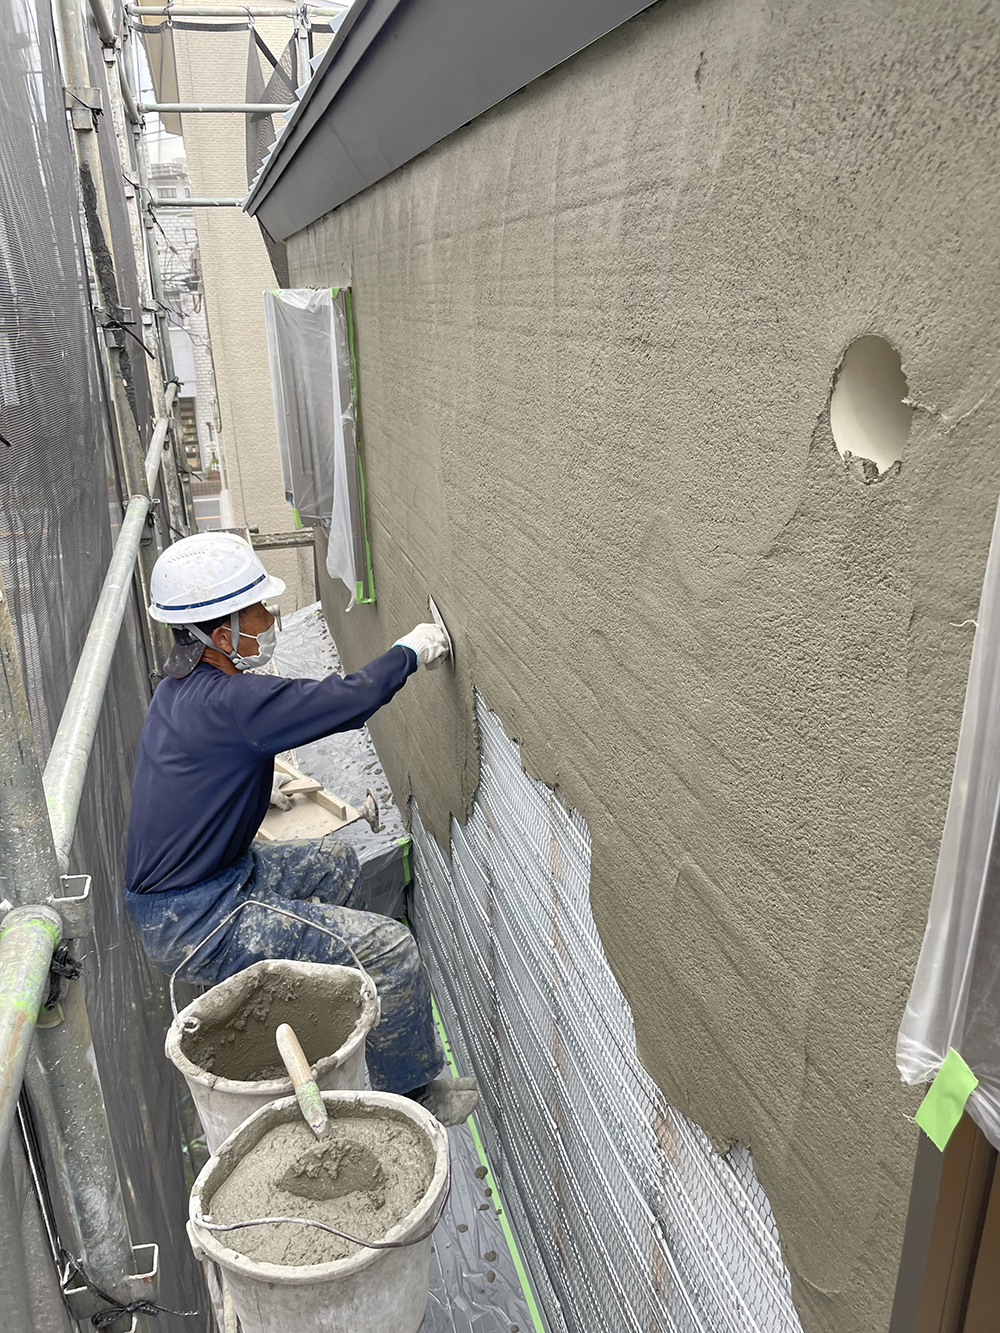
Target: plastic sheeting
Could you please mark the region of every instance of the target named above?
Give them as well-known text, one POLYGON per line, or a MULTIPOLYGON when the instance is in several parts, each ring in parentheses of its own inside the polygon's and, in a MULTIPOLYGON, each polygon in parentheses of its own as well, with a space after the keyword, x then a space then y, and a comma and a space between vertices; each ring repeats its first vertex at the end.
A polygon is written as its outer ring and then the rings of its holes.
POLYGON ((427 1315, 420 1333, 508 1333, 512 1327, 531 1333, 532 1321, 510 1249, 502 1227, 502 1203, 484 1176, 470 1128, 466 1124, 449 1130, 452 1176, 451 1194, 441 1222, 435 1232, 430 1269, 430 1285, 427 1315))
POLYGON ((897 1041, 897 1064, 905 1083, 916 1084, 933 1080, 951 1047, 957 1051, 980 1081, 966 1107, 995 1148, 1000 1148, 1000 842, 997 835, 1000 824, 1000 514, 998 510, 985 574, 952 784, 923 945, 897 1041))
POLYGON ((719 1156, 701 1129, 669 1105, 638 1061, 632 1016, 605 957, 589 905, 590 838, 586 823, 551 790, 523 773, 517 746, 477 695, 481 748, 480 786, 467 824, 453 822, 450 863, 414 813, 415 929, 460 1070, 476 1075, 484 1097, 478 1120, 495 1175, 551 1333, 589 1333, 598 1328, 670 1333, 792 1333, 800 1328, 770 1206, 744 1147, 719 1156))
MULTIPOLYGON (((14 617, 39 759, 44 763, 98 596, 122 513, 122 492, 114 461, 77 209, 77 180, 52 34, 52 14, 44 0, 0 7, 0 62, 4 70, 0 123, 0 559, 14 617)), ((162 1052, 166 1008, 161 976, 148 966, 120 908, 133 757, 150 690, 149 668, 135 602, 126 613, 90 764, 70 870, 92 874, 96 921, 94 934, 79 947, 96 1049, 134 1242, 161 1245, 161 1302, 175 1310, 203 1307, 201 1278, 185 1236, 186 1196, 176 1122, 172 1071, 162 1052)), ((62 1306, 51 1278, 52 1259, 18 1157, 13 1172, 0 1173, 0 1222, 5 1260, 0 1266, 0 1323, 24 1333, 44 1333, 64 1326, 62 1306), (8 1244, 9 1229, 21 1225, 18 1244, 8 1244)), ((113 122, 107 114, 96 123, 105 165, 120 301, 138 313, 139 299, 113 122)), ((133 410, 144 442, 152 430, 144 352, 128 337, 133 410)), ((156 1326, 163 1333, 202 1333, 210 1322, 163 1315, 156 1326)), ((91 84, 103 88, 105 65, 95 33, 90 54, 91 84)))
POLYGON ((284 289, 264 294, 265 318, 279 450, 286 493, 303 525, 328 527, 327 570, 331 577, 341 579, 351 595, 350 604, 372 600, 364 509, 364 490, 356 439, 349 314, 345 290, 284 289))

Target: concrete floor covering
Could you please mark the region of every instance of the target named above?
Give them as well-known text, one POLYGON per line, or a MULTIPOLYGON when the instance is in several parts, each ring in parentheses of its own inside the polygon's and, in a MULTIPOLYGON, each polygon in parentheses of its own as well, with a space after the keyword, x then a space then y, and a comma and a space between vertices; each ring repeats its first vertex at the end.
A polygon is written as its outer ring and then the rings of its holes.
MULTIPOLYGON (((504 1210, 472 1123, 449 1131, 453 1173, 451 1195, 435 1237, 431 1262, 429 1306, 421 1333, 544 1333, 544 1328, 522 1281, 522 1271, 504 1210)), ((394 856, 402 869, 405 830, 367 728, 329 737, 295 750, 296 765, 348 802, 360 804, 369 786, 376 793, 384 828, 374 836, 364 823, 345 830, 344 837, 356 847, 363 866, 394 856)), ((274 660, 278 674, 315 678, 343 669, 318 605, 304 608, 285 619, 274 660)), ((382 882, 395 884, 395 879, 382 869, 382 882)))

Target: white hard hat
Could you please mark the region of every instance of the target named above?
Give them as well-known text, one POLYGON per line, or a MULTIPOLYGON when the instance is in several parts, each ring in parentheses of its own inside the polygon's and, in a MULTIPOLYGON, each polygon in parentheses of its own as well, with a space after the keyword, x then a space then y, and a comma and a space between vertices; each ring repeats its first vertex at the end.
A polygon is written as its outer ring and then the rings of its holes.
POLYGON ((150 581, 151 601, 149 612, 153 619, 173 625, 182 625, 214 620, 264 600, 280 596, 285 590, 285 582, 268 574, 250 544, 234 533, 210 531, 183 538, 166 549, 155 562, 150 581))

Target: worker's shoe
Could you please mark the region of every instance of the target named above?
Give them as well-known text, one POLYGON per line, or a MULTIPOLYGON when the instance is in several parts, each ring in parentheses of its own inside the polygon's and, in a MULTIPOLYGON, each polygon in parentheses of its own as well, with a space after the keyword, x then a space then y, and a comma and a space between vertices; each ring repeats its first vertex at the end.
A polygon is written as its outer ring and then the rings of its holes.
POLYGON ((414 1089, 407 1095, 425 1108, 445 1127, 463 1124, 479 1105, 479 1093, 475 1079, 470 1077, 437 1079, 420 1088, 414 1089))

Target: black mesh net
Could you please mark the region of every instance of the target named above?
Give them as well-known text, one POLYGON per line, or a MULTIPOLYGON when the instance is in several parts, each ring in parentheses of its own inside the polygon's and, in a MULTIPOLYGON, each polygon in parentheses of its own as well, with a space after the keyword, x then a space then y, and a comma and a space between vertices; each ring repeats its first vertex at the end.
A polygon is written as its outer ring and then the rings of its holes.
MULTIPOLYGON (((77 208, 77 176, 56 62, 51 15, 45 0, 0 6, 0 56, 4 71, 4 96, 0 104, 0 559, 14 615, 40 762, 45 762, 102 583, 122 513, 122 494, 111 441, 102 363, 92 315, 77 208)), ((135 1242, 161 1245, 161 1303, 176 1309, 206 1308, 201 1276, 185 1238, 186 1190, 177 1126, 174 1078, 162 1050, 166 1014, 162 979, 147 964, 120 907, 133 757, 150 691, 149 667, 135 602, 126 614, 88 775, 71 869, 92 875, 97 929, 85 946, 85 975, 94 1039, 135 1242)), ((110 244, 119 286, 119 319, 142 338, 140 300, 113 126, 106 115, 97 119, 112 215, 110 244)), ((149 440, 152 413, 146 354, 134 339, 126 337, 132 408, 144 442, 149 440)), ((176 1333, 212 1328, 207 1313, 195 1320, 161 1316, 156 1327, 176 1333)), ((0 1264, 0 1299, 7 1310, 5 1287, 26 1282, 24 1274, 0 1264)), ((91 54, 92 84, 104 85, 104 63, 97 48, 91 54)), ((36 1310, 34 1328, 56 1328, 58 1312, 36 1310)))

